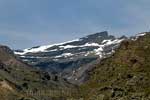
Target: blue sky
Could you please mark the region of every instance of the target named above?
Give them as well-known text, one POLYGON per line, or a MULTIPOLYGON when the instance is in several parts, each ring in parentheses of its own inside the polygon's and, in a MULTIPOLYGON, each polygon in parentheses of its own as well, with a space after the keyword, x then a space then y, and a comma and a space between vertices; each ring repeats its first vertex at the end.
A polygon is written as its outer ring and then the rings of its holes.
POLYGON ((123 35, 133 35, 138 32, 149 31, 150 25, 150 0, 0 0, 0 44, 4 44, 9 46, 14 49, 21 49, 34 46, 46 44, 50 44, 62 42, 69 40, 75 39, 92 33, 108 30, 110 34, 113 34, 118 36, 123 35))

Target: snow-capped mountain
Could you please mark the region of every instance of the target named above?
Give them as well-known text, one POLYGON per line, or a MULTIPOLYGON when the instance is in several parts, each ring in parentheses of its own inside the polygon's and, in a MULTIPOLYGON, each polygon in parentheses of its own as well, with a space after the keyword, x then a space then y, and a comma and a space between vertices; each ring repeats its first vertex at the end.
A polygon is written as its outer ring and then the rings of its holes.
POLYGON ((50 45, 40 46, 30 48, 22 50, 17 50, 13 52, 18 55, 23 61, 31 65, 33 65, 47 71, 60 73, 65 77, 69 79, 71 79, 71 74, 73 74, 75 70, 79 69, 83 69, 81 67, 91 63, 92 62, 98 60, 96 59, 101 59, 106 57, 112 54, 119 45, 126 37, 119 38, 113 37, 115 36, 110 35, 105 31, 103 32, 97 33, 78 39, 62 43, 50 45))

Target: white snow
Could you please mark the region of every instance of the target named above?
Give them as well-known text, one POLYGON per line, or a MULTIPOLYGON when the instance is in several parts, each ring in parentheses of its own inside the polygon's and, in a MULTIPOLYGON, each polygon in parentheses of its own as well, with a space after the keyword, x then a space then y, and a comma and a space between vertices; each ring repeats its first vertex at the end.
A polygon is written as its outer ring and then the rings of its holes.
POLYGON ((103 39, 102 44, 105 43, 109 41, 112 41, 110 40, 104 40, 103 39))
POLYGON ((23 56, 19 56, 22 58, 32 58, 30 59, 37 58, 47 58, 49 57, 44 57, 32 56, 27 56, 29 57, 23 56))
MULTIPOLYGON (((110 45, 114 44, 118 44, 125 39, 117 39, 113 40, 107 39, 109 40, 104 40, 103 39, 102 44, 94 43, 87 43, 83 45, 64 45, 64 44, 76 41, 80 41, 80 39, 76 39, 76 40, 69 41, 62 43, 50 45, 45 46, 41 46, 37 48, 28 49, 24 49, 23 52, 15 52, 15 54, 22 55, 22 56, 27 53, 31 53, 44 52, 57 51, 57 49, 50 50, 46 50, 49 48, 53 46, 59 46, 60 50, 73 48, 82 47, 80 48, 88 47, 92 47, 90 46, 97 47, 99 48, 95 49, 93 50, 95 51, 89 52, 88 52, 84 55, 87 56, 91 53, 95 53, 95 54, 100 56, 101 58, 103 55, 103 50, 104 52, 103 48, 110 45)), ((64 53, 62 54, 54 57, 54 58, 69 57, 73 56, 75 54, 69 53, 64 53)), ((141 34, 138 36, 142 36, 146 34, 141 34)))
MULTIPOLYGON (((114 40, 106 40, 102 41, 102 44, 93 43, 89 44, 88 42, 85 46, 95 46, 99 47, 96 49, 95 48, 93 52, 88 52, 84 55, 87 56, 92 53, 94 53, 100 57, 100 58, 103 57, 104 53, 103 55, 104 47, 114 44, 117 44, 124 40, 125 39, 116 39, 114 40)), ((112 53, 115 51, 110 52, 112 53)))
POLYGON ((59 46, 60 48, 67 49, 79 47, 77 46, 71 45, 68 45, 64 46, 59 46))
POLYGON ((28 53, 32 53, 43 52, 49 52, 45 49, 47 49, 53 46, 57 46, 61 45, 72 42, 79 41, 80 41, 80 39, 76 39, 74 40, 65 42, 56 44, 50 45, 41 46, 37 48, 28 48, 23 50, 23 52, 13 52, 18 55, 23 55, 28 53))
POLYGON ((55 49, 51 50, 46 51, 48 52, 51 51, 57 51, 59 49, 55 49))
POLYGON ((139 34, 135 35, 138 37, 146 35, 146 33, 141 33, 139 34))
MULTIPOLYGON (((105 44, 99 45, 99 48, 94 50, 94 52, 97 54, 95 55, 99 55, 100 58, 103 57, 103 53, 104 49, 103 48, 110 45, 114 44, 118 44, 122 42, 124 39, 117 39, 113 40, 106 40, 102 42, 105 42, 105 44)), ((113 52, 112 51, 112 53, 113 53, 113 52)))
POLYGON ((73 56, 73 54, 71 53, 63 53, 63 54, 56 56, 55 57, 55 58, 68 57, 73 56))
POLYGON ((54 61, 58 61, 60 59, 53 59, 54 61))
POLYGON ((138 33, 140 34, 136 34, 136 36, 131 39, 134 41, 135 41, 140 37, 146 35, 146 33, 138 33))
POLYGON ((80 47, 84 47, 95 46, 99 46, 99 44, 97 43, 85 43, 87 44, 75 46, 73 45, 60 46, 58 47, 65 49, 75 48, 80 47))
POLYGON ((30 60, 24 59, 23 60, 24 62, 28 62, 30 60))
POLYGON ((87 44, 83 45, 83 47, 86 46, 99 46, 99 44, 97 43, 85 43, 87 44))
POLYGON ((103 53, 103 47, 104 46, 100 47, 99 48, 94 50, 95 54, 99 56, 101 58, 103 54, 102 51, 103 53))
POLYGON ((25 58, 27 56, 20 56, 21 58, 25 58))
POLYGON ((117 44, 124 40, 125 39, 114 39, 116 40, 109 41, 104 45, 107 45, 117 44))
POLYGON ((88 56, 90 53, 91 52, 87 52, 84 56, 88 56))
POLYGON ((26 53, 24 52, 15 52, 17 51, 13 52, 17 55, 24 55, 26 53))

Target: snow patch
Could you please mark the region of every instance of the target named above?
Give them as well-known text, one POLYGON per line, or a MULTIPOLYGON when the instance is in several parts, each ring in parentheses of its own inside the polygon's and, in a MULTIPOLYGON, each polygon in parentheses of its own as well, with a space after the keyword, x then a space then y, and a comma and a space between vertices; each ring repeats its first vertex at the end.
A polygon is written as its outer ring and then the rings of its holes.
POLYGON ((60 48, 67 49, 79 47, 77 46, 71 45, 68 45, 64 46, 59 46, 60 48))
POLYGON ((47 49, 51 47, 56 46, 62 45, 68 43, 78 41, 80 41, 80 39, 76 39, 74 40, 65 42, 56 44, 50 45, 41 46, 37 48, 28 48, 23 50, 23 52, 15 52, 17 51, 13 52, 18 55, 24 55, 28 53, 32 53, 43 52, 48 52, 48 50, 47 49))
POLYGON ((56 58, 66 57, 64 58, 72 56, 74 55, 71 53, 63 53, 63 54, 56 56, 54 57, 56 58))
POLYGON ((112 40, 103 40, 102 43, 103 44, 110 41, 112 40))
POLYGON ((147 34, 145 33, 138 33, 140 34, 136 34, 136 36, 131 38, 131 40, 136 41, 138 38, 143 36, 147 34))
POLYGON ((135 35, 138 37, 146 35, 146 33, 141 33, 139 34, 135 35))
POLYGON ((99 44, 97 43, 85 43, 87 44, 76 46, 72 45, 60 46, 58 47, 65 49, 75 48, 80 47, 80 48, 84 47, 95 46, 99 46, 99 44))
MULTIPOLYGON (((99 45, 99 48, 94 50, 94 51, 97 56, 98 54, 100 58, 102 58, 104 54, 103 55, 104 47, 111 45, 116 44, 116 45, 122 42, 124 39, 117 39, 113 40, 106 40, 102 42, 106 44, 99 45)), ((112 51, 111 53, 113 53, 112 51)))

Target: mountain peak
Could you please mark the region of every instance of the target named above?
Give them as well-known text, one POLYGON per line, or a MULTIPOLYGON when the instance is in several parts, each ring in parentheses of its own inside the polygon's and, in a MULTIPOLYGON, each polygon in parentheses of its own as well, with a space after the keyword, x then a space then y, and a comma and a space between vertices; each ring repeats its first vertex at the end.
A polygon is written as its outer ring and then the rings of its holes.
POLYGON ((94 34, 88 35, 88 37, 95 36, 100 36, 104 37, 108 36, 108 32, 106 31, 102 31, 104 32, 98 32, 94 34))
POLYGON ((88 35, 85 37, 84 37, 80 39, 89 38, 97 38, 104 37, 108 37, 108 32, 106 31, 102 31, 104 32, 99 32, 92 34, 88 35))

